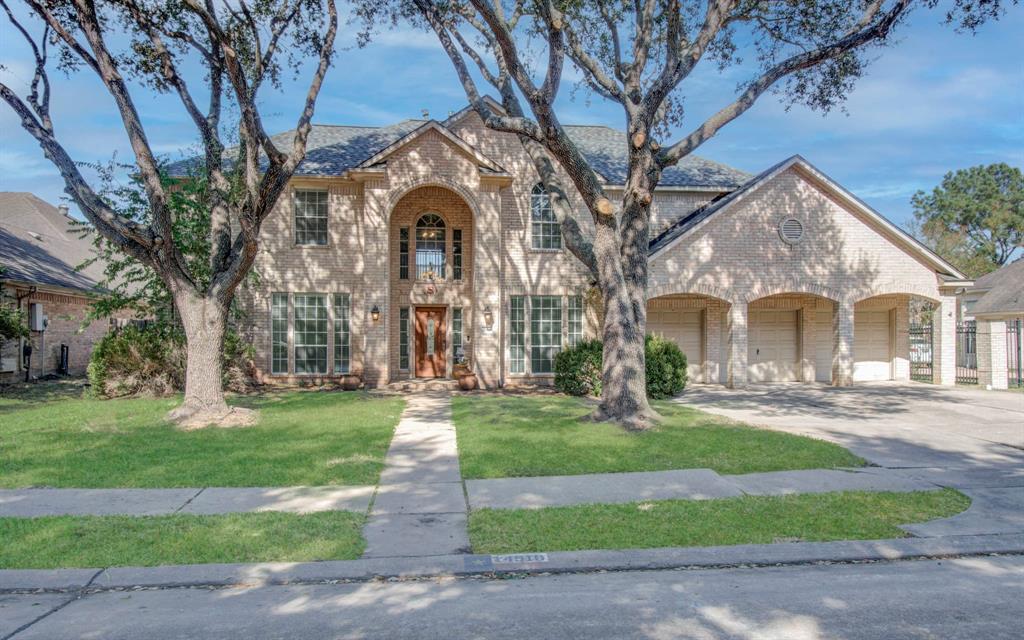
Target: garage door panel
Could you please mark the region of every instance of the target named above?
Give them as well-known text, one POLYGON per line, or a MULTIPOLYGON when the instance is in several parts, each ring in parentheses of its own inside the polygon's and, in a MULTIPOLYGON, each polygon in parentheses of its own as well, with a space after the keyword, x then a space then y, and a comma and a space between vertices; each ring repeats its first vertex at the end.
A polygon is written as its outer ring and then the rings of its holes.
POLYGON ((854 381, 887 380, 891 379, 891 326, 889 310, 855 310, 854 329, 854 381))
POLYGON ((798 330, 797 311, 760 310, 750 312, 748 331, 748 379, 753 382, 767 382, 796 381, 798 377, 797 357, 799 352, 798 343, 798 330))
POLYGON ((674 341, 687 357, 687 371, 689 380, 694 381, 702 380, 703 346, 702 311, 657 310, 648 312, 648 333, 674 341))

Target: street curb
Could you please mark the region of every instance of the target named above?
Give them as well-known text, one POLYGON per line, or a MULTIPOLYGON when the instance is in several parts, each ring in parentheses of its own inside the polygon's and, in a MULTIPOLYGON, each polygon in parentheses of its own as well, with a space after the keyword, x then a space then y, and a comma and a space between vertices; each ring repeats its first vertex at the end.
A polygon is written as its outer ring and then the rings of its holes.
POLYGON ((418 578, 519 573, 570 573, 574 572, 722 568, 742 566, 776 566, 829 563, 885 561, 997 554, 1024 554, 1023 534, 1012 534, 888 539, 882 540, 723 546, 488 555, 452 555, 410 558, 383 558, 321 562, 188 565, 154 567, 122 567, 103 570, 94 569, 44 570, 0 570, 0 591, 62 591, 87 588, 98 590, 131 588, 208 587, 361 581, 383 578, 418 578))

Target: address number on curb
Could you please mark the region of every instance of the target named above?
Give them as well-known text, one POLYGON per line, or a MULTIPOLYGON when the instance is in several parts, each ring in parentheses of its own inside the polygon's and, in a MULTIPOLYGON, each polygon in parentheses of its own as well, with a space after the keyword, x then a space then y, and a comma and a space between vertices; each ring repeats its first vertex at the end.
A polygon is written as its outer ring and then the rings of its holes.
POLYGON ((547 553, 527 553, 523 554, 513 554, 491 555, 492 564, 518 564, 541 563, 546 563, 549 561, 547 553))

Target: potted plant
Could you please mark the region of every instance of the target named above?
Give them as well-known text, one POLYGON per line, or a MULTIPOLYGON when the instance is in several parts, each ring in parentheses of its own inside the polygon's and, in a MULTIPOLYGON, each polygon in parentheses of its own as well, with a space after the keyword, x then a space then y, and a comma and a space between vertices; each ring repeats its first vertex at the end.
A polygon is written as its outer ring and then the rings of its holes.
POLYGON ((358 390, 362 383, 362 380, 360 374, 347 374, 342 377, 341 385, 343 390, 350 391, 358 390))
POLYGON ((472 390, 477 388, 478 383, 477 376, 472 372, 465 354, 460 350, 456 355, 453 365, 453 375, 458 381, 460 389, 467 391, 472 390))

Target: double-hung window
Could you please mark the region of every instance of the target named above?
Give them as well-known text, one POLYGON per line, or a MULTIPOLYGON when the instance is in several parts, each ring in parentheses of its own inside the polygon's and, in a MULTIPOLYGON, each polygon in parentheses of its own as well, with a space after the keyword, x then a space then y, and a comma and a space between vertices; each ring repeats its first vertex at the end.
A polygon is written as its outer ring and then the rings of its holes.
POLYGON ((552 209, 550 196, 539 182, 533 189, 531 195, 531 245, 533 249, 548 250, 558 250, 562 248, 562 239, 559 223, 552 209))
POLYGON ((296 245, 326 245, 328 241, 328 191, 316 190, 295 190, 293 201, 295 230, 294 235, 296 245))
POLYGON ((296 374, 327 374, 327 365, 328 310, 325 294, 295 294, 294 299, 294 366, 296 374))
POLYGON ((350 372, 350 294, 334 294, 334 361, 333 365, 335 374, 346 374, 350 372))
POLYGON ((574 346, 583 340, 585 308, 582 296, 511 296, 509 303, 509 372, 514 375, 546 375, 554 372, 554 357, 563 349, 563 345, 574 346))
POLYGON ((531 370, 533 374, 553 373, 553 357, 561 350, 562 342, 562 309, 560 296, 532 296, 530 302, 531 309, 530 336, 530 350, 531 370))
POLYGON ((288 374, 288 293, 273 293, 271 305, 271 340, 272 344, 271 369, 271 374, 288 374))

